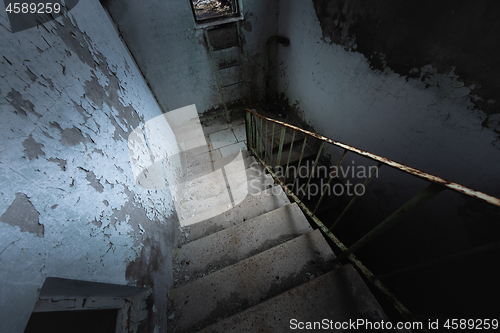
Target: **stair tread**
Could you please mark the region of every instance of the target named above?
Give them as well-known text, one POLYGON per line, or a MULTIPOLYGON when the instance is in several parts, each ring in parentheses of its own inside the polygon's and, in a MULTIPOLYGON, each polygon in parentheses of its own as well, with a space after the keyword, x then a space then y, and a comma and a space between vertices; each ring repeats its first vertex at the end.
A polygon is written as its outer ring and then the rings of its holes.
POLYGON ((321 275, 334 268, 332 260, 336 257, 318 229, 274 247, 266 251, 177 288, 169 291, 169 331, 182 332, 193 332, 244 310, 309 280, 311 274, 317 276, 321 275))
POLYGON ((249 154, 245 149, 241 151, 224 157, 220 158, 211 157, 207 160, 204 155, 202 156, 185 155, 186 170, 184 171, 185 179, 187 180, 202 176, 221 168, 231 163, 237 159, 239 154, 241 153, 245 167, 248 168, 258 163, 254 157, 249 154))
MULTIPOLYGON (((287 128, 285 134, 283 143, 284 147, 289 146, 293 138, 294 147, 302 146, 305 134, 301 132, 296 132, 294 138, 293 134, 293 130, 287 128)), ((278 148, 280 143, 281 137, 281 126, 276 126, 274 133, 273 135, 271 132, 273 130, 269 130, 269 132, 267 135, 267 141, 269 145, 275 144, 272 146, 276 151, 278 148)), ((264 129, 265 131, 265 126, 264 129)))
POLYGON ((352 265, 348 264, 323 275, 235 315, 199 331, 205 333, 226 332, 262 332, 266 333, 287 332, 291 330, 292 318, 299 322, 321 322, 325 319, 332 320, 333 324, 354 321, 361 319, 373 322, 389 321, 383 310, 352 265))
POLYGON ((192 280, 236 263, 251 256, 264 251, 279 244, 301 235, 312 231, 311 227, 297 204, 292 203, 239 224, 189 243, 175 250, 173 258, 174 269, 174 286, 179 286, 186 282, 186 277, 192 280))
MULTIPOLYGON (((294 145, 293 149, 291 152, 289 163, 292 164, 299 161, 302 150, 302 146, 298 147, 299 146, 294 145)), ((316 156, 317 152, 311 148, 306 146, 304 153, 302 157, 302 164, 308 159, 316 156)), ((282 166, 286 166, 289 157, 290 151, 289 149, 285 149, 281 155, 281 159, 279 165, 282 166)), ((275 167, 277 165, 278 153, 279 152, 275 151, 272 156, 272 161, 271 166, 275 167)), ((266 161, 269 161, 269 158, 266 157, 266 161)))
MULTIPOLYGON (((175 198, 174 202, 179 219, 182 226, 197 223, 213 216, 219 215, 219 213, 211 213, 224 207, 221 211, 230 209, 242 202, 249 195, 254 195, 274 186, 274 179, 269 175, 263 174, 254 178, 236 182, 229 179, 230 191, 228 191, 225 183, 220 183, 218 187, 200 190, 196 197, 190 197, 188 192, 186 197, 175 198)), ((180 190, 176 193, 182 193, 180 190)))
POLYGON ((178 246, 182 245, 208 235, 253 218, 288 204, 291 202, 278 184, 257 194, 248 196, 242 202, 231 209, 220 214, 200 222, 182 228, 178 240, 178 246))
MULTIPOLYGON (((223 168, 225 174, 232 187, 235 184, 239 184, 258 177, 265 174, 265 168, 259 163, 252 164, 248 167, 245 167, 242 160, 238 165, 228 165, 223 168)), ((184 182, 184 193, 188 194, 191 192, 199 192, 200 188, 207 187, 211 189, 219 184, 225 186, 224 174, 221 168, 193 179, 188 180, 184 182)), ((194 196, 197 193, 193 193, 194 196)))

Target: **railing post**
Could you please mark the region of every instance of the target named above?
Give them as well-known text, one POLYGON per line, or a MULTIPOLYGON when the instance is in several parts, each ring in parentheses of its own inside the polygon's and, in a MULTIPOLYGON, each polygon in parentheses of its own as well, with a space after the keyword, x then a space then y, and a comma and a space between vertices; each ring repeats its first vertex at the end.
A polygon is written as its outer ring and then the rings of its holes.
MULTIPOLYGON (((331 230, 336 226, 337 226, 342 218, 347 212, 354 203, 359 196, 357 192, 355 194, 349 203, 343 211, 329 229, 330 230, 331 230)), ((378 171, 382 164, 382 162, 379 162, 368 178, 367 178, 363 184, 363 187, 366 187, 374 175, 378 171)))
POLYGON ((337 175, 338 171, 338 169, 346 154, 347 154, 347 150, 344 149, 344 151, 336 165, 335 172, 332 172, 330 176, 329 180, 325 186, 323 190, 322 194, 312 213, 315 214, 315 213, 319 207, 320 204, 323 198, 325 193, 331 182, 337 175))
POLYGON ((266 147, 266 142, 262 140, 264 140, 264 138, 263 127, 262 122, 265 120, 261 118, 260 119, 260 145, 264 151, 265 152, 260 151, 260 156, 261 158, 264 153, 265 155, 266 147))
POLYGON ((267 153, 268 137, 268 120, 266 119, 265 133, 264 150, 264 154, 263 161, 266 161, 267 153))
POLYGON ((269 158, 270 157, 269 161, 269 165, 272 166, 273 155, 274 151, 274 139, 275 127, 275 123, 273 122, 271 137, 271 147, 270 151, 271 151, 269 158))
POLYGON ((302 159, 306 145, 307 139, 308 136, 306 135, 305 134, 304 139, 301 152, 299 159, 297 170, 297 171, 295 174, 293 182, 290 190, 293 191, 293 189, 295 185, 295 183, 298 177, 298 170, 300 170, 300 166, 301 166, 302 159))
POLYGON ((382 222, 354 244, 340 254, 334 261, 338 262, 346 258, 350 254, 360 249, 389 228, 395 224, 403 217, 425 202, 437 195, 445 189, 443 186, 433 183, 432 183, 423 190, 407 202, 382 222))
POLYGON ((304 193, 300 198, 301 201, 304 197, 306 193, 305 191, 308 191, 308 187, 312 178, 320 156, 325 142, 323 140, 319 149, 314 163, 312 168, 311 173, 306 184, 304 193))
POLYGON ((292 153, 294 141, 296 133, 296 130, 294 130, 293 133, 290 147, 287 162, 285 172, 285 178, 283 179, 287 179, 288 177, 288 170, 290 159, 292 153))
POLYGON ((379 279, 385 278, 419 269, 433 265, 439 264, 459 259, 465 257, 474 255, 489 251, 491 251, 500 247, 500 242, 495 242, 468 250, 456 253, 446 256, 439 257, 423 263, 421 263, 401 269, 387 273, 375 276, 379 279))
POLYGON ((278 150, 278 154, 276 164, 276 170, 277 170, 281 162, 281 158, 283 147, 285 134, 286 132, 286 128, 283 124, 281 131, 280 138, 280 142, 278 150))
POLYGON ((252 129, 251 124, 252 114, 247 109, 246 114, 246 140, 249 153, 250 151, 251 153, 251 135, 252 129))

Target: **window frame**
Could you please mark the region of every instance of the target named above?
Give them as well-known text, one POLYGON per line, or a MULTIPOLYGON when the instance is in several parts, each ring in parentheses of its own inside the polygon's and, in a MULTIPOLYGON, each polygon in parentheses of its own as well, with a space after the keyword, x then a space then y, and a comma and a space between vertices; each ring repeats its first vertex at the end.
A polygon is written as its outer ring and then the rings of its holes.
POLYGON ((197 19, 196 16, 194 7, 193 0, 188 0, 195 23, 196 29, 200 29, 212 26, 219 25, 231 22, 239 21, 244 19, 243 12, 243 7, 242 0, 232 0, 234 4, 237 8, 235 13, 230 14, 226 14, 202 19, 197 19))

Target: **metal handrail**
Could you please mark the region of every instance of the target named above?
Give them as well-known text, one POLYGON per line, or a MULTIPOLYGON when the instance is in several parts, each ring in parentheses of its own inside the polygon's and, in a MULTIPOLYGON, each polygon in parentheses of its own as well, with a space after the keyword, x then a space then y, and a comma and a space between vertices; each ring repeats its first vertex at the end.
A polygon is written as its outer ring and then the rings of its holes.
MULTIPOLYGON (((409 321, 418 321, 411 313, 396 297, 353 253, 374 239, 416 208, 446 189, 452 190, 483 201, 500 208, 500 199, 433 175, 377 155, 284 122, 263 116, 253 110, 247 109, 246 114, 247 145, 250 151, 265 167, 268 172, 285 191, 334 243, 342 251, 335 261, 340 261, 348 258, 378 290, 382 292, 404 318, 409 321), (286 185, 272 169, 272 165, 280 166, 286 130, 287 128, 293 129, 293 135, 286 167, 287 172, 294 141, 297 131, 305 135, 298 164, 300 169, 308 136, 321 140, 321 146, 316 156, 312 171, 308 181, 308 185, 312 177, 323 147, 327 143, 345 149, 337 165, 337 170, 347 152, 352 152, 378 162, 376 170, 385 165, 392 167, 430 182, 428 186, 402 206, 363 237, 348 248, 331 232, 332 227, 337 224, 358 197, 358 192, 330 228, 326 227, 324 223, 314 214, 318 207, 326 191, 326 186, 317 204, 313 211, 308 208, 297 195, 292 192, 298 176, 296 173, 290 190, 286 185), (278 156, 274 165, 273 157, 275 125, 281 125, 280 140, 278 148, 278 156), (272 122, 272 142, 270 148, 267 134, 268 122, 272 122), (265 133, 263 121, 265 121, 265 133), (269 165, 265 162, 269 159, 269 165)), ((480 251, 489 250, 500 247, 500 242, 481 247, 480 251)), ((336 173, 332 173, 329 180, 328 185, 336 177, 336 173)), ((363 185, 367 185, 373 176, 372 172, 363 185)), ((420 268, 428 263, 416 265, 420 268)))
POLYGON ((474 190, 460 184, 449 181, 437 176, 421 171, 417 169, 400 163, 380 156, 360 149, 343 143, 303 129, 293 125, 277 120, 260 115, 255 110, 246 109, 246 112, 268 121, 285 126, 294 130, 305 134, 352 152, 371 159, 413 175, 428 181, 442 185, 452 190, 477 198, 494 205, 500 207, 500 198, 495 197, 476 190, 474 190))

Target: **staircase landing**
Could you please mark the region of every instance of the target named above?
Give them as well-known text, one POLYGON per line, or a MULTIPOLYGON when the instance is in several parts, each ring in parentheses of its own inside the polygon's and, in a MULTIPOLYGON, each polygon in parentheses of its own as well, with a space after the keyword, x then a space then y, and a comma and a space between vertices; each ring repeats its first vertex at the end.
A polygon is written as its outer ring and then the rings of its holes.
MULTIPOLYGON (((186 200, 179 203, 181 207, 195 206, 195 212, 186 210, 181 213, 194 215, 186 218, 179 233, 178 245, 173 254, 174 288, 169 291, 168 332, 288 332, 301 323, 334 323, 354 321, 361 319, 373 322, 388 321, 386 315, 357 272, 351 265, 341 266, 333 263, 334 253, 319 230, 314 230, 296 203, 291 203, 280 187, 276 185, 258 162, 244 150, 223 156, 220 150, 246 141, 239 141, 235 129, 245 123, 235 118, 236 126, 212 121, 203 130, 207 142, 206 151, 210 157, 210 161, 201 161, 192 155, 196 170, 185 186, 186 200), (216 170, 222 170, 222 178, 214 178, 216 170), (217 189, 227 189, 225 198, 217 189), (196 172, 203 174, 205 178, 196 179, 196 172), (221 205, 221 198, 230 199, 221 205), (238 157, 241 163, 234 164, 238 157), (224 138, 213 142, 213 138, 224 138)), ((318 328, 305 331, 322 331, 318 328)))

